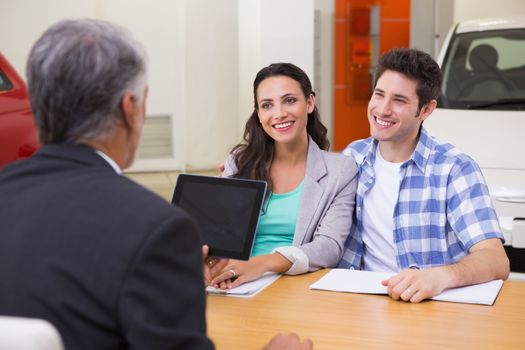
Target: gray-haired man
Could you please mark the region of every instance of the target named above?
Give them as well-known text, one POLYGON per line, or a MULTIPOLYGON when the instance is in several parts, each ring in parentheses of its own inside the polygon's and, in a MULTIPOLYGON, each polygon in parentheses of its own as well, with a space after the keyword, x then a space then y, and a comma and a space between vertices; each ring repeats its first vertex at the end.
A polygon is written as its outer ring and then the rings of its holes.
MULTIPOLYGON (((133 162, 144 122, 147 91, 146 64, 142 47, 125 30, 111 23, 87 19, 62 21, 49 28, 32 47, 27 66, 28 84, 33 110, 43 147, 33 158, 6 167, 0 173, 0 279, 6 283, 0 283, 0 314, 47 319, 57 327, 67 349, 212 349, 213 345, 206 335, 204 289, 202 267, 202 252, 194 224, 187 215, 120 174, 122 169, 130 166, 133 162)), ((286 345, 302 346, 297 337, 284 337, 286 345)))

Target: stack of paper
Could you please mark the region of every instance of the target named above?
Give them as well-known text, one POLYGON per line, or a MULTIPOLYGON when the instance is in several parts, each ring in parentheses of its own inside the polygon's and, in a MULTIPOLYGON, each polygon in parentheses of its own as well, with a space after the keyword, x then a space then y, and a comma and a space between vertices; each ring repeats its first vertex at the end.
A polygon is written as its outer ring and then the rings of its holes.
MULTIPOLYGON (((319 280, 310 286, 311 289, 316 289, 343 292, 378 294, 387 294, 387 288, 382 285, 381 282, 396 274, 392 273, 380 272, 361 271, 345 269, 333 269, 319 280)), ((480 284, 446 290, 440 294, 430 298, 436 300, 454 302, 493 305, 503 283, 501 279, 480 284)))
POLYGON ((243 284, 235 288, 229 289, 223 289, 211 287, 206 287, 206 292, 209 294, 223 295, 237 297, 242 297, 246 298, 254 296, 260 292, 276 280, 282 275, 274 273, 267 273, 260 278, 256 280, 249 282, 243 284))

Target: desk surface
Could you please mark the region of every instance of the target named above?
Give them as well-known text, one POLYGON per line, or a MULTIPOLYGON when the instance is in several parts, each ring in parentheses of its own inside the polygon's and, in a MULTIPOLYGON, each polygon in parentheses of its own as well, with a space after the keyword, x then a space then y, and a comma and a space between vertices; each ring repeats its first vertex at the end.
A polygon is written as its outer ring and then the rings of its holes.
POLYGON ((395 301, 384 295, 370 295, 311 290, 307 287, 325 274, 327 270, 298 276, 284 276, 254 297, 247 299, 208 295, 207 315, 208 335, 215 343, 218 350, 259 349, 275 334, 281 332, 296 332, 302 337, 312 338, 315 350, 358 349, 504 349, 525 349, 525 282, 506 281, 494 305, 489 306, 431 301, 415 304, 395 301))

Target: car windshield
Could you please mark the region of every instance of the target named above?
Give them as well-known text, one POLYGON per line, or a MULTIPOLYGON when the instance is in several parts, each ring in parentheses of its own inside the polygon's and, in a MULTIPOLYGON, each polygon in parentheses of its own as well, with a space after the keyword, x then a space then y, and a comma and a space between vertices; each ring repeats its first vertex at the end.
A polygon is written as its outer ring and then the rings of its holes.
POLYGON ((440 97, 439 106, 443 108, 466 109, 525 110, 525 28, 520 29, 486 31, 456 34, 452 38, 442 66, 443 76, 442 96, 440 97))

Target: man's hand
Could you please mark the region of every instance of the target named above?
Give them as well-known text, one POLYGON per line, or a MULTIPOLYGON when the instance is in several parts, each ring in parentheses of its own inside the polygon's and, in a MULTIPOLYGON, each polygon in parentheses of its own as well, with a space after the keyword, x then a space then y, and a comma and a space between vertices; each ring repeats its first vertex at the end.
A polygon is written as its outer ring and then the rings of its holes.
POLYGON ((382 281, 382 284, 387 287, 388 296, 395 300, 400 300, 409 301, 413 303, 418 303, 425 299, 427 299, 439 294, 450 285, 450 278, 447 273, 445 268, 441 267, 437 267, 423 270, 407 269, 402 271, 398 274, 386 280, 382 281))
POLYGON ((464 257, 458 262, 453 264, 421 270, 416 270, 408 269, 403 271, 387 280, 381 282, 383 285, 388 287, 388 293, 395 301, 400 299, 416 303, 439 294, 446 289, 487 282, 496 279, 506 279, 509 274, 509 261, 507 257, 501 241, 498 237, 479 241, 471 247, 468 255, 464 257))
POLYGON ((309 350, 313 349, 313 344, 310 339, 306 339, 301 343, 299 336, 294 333, 286 334, 279 334, 274 337, 262 350, 309 350))
POLYGON ((225 266, 229 264, 229 259, 219 259, 211 257, 208 257, 209 249, 208 245, 202 245, 203 259, 203 271, 205 286, 209 285, 214 276, 224 269, 225 266))

